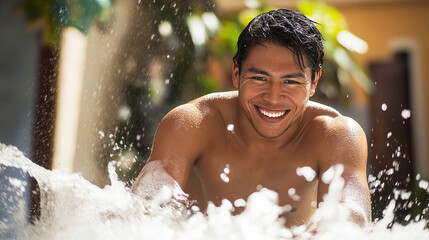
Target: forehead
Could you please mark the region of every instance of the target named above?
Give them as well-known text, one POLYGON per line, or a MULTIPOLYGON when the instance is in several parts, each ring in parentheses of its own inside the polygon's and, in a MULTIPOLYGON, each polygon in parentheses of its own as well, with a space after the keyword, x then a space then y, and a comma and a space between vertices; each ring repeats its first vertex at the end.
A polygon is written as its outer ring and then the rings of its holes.
MULTIPOLYGON (((293 51, 293 48, 288 48, 276 42, 269 41, 264 43, 253 46, 249 51, 247 58, 243 62, 243 70, 254 67, 270 69, 274 71, 283 71, 290 70, 303 72, 308 69, 303 69, 299 66, 297 57, 293 51)), ((306 67, 307 65, 307 60, 306 56, 303 56, 306 67)))

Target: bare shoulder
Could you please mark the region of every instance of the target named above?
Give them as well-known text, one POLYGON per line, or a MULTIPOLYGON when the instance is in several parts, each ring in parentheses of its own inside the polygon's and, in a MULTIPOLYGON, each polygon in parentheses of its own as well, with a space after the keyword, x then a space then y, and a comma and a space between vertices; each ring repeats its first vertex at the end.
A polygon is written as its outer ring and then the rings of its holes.
POLYGON ((175 129, 180 130, 184 135, 184 131, 203 132, 206 134, 208 130, 218 125, 221 125, 228 116, 232 106, 236 100, 237 95, 236 92, 222 92, 218 93, 214 93, 203 96, 185 104, 179 106, 170 111, 163 119, 160 125, 161 128, 170 126, 175 129))
POLYGON ((309 123, 314 130, 319 130, 322 135, 331 136, 335 136, 344 137, 344 134, 354 134, 359 132, 363 132, 361 126, 353 119, 349 117, 343 115, 333 108, 319 103, 313 102, 309 102, 308 108, 309 112, 308 114, 309 118, 309 123))
POLYGON ((198 98, 185 104, 179 106, 170 111, 165 117, 164 119, 170 119, 175 121, 180 125, 184 124, 190 127, 199 127, 207 121, 213 118, 220 117, 224 115, 226 110, 225 106, 234 102, 237 96, 237 92, 233 91, 231 92, 221 92, 208 94, 204 96, 198 98))
POLYGON ((189 104, 195 104, 195 105, 207 110, 206 108, 213 110, 221 111, 222 114, 225 110, 232 110, 231 105, 235 105, 234 104, 237 100, 238 96, 238 92, 236 91, 230 91, 228 92, 218 92, 205 95, 190 102, 189 104))
POLYGON ((325 105, 313 102, 310 102, 308 106, 309 114, 309 128, 310 132, 317 142, 323 154, 325 154, 333 159, 332 157, 336 155, 351 154, 361 155, 366 157, 367 140, 364 132, 360 125, 353 119, 343 115, 333 108, 325 105))

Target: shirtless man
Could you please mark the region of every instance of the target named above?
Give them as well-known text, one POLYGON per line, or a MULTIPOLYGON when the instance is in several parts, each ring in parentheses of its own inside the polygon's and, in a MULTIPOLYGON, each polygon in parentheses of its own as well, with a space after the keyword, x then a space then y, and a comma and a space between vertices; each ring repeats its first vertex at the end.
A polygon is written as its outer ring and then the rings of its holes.
MULTIPOLYGON (((233 61, 232 81, 238 91, 209 94, 174 109, 165 116, 157 130, 150 159, 133 186, 134 193, 145 188, 144 176, 158 171, 168 173, 190 198, 196 200, 201 209, 205 209, 209 201, 219 206, 224 198, 233 203, 238 199, 244 199, 261 187, 276 191, 279 195, 279 205, 292 205, 292 210, 283 214, 287 227, 307 224, 330 187, 321 180, 323 173, 336 164, 341 164, 345 167, 342 176, 345 180, 343 202, 351 210, 350 218, 361 226, 368 224, 370 219, 370 199, 366 176, 367 146, 366 136, 360 126, 353 120, 340 114, 336 110, 308 100, 314 93, 321 74, 323 55, 322 37, 314 23, 302 14, 286 9, 278 9, 258 16, 244 29, 238 40, 238 49, 233 61), (297 174, 297 168, 309 167, 316 172, 314 179, 308 179, 297 174), (220 177, 225 168, 229 169, 228 180, 220 177), (295 197, 290 196, 291 191, 295 191, 295 197)), ((240 213, 244 209, 236 208, 235 213, 240 213)))

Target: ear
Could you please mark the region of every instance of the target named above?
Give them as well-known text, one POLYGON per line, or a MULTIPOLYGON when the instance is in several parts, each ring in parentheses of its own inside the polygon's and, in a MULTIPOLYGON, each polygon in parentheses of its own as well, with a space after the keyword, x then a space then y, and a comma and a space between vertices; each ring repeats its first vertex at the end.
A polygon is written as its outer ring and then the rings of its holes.
POLYGON ((317 85, 322 73, 322 69, 321 67, 317 73, 316 71, 315 77, 312 84, 311 83, 310 92, 310 96, 313 96, 315 93, 317 85))
POLYGON ((239 87, 239 79, 240 75, 239 68, 236 62, 234 62, 232 68, 232 76, 233 86, 238 89, 239 87))

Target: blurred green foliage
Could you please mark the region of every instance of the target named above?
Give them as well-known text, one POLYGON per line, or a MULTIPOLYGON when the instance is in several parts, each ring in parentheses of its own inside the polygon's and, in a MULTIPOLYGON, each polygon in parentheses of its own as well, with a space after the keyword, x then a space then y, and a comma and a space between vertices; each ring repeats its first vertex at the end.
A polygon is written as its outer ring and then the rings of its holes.
POLYGON ((94 19, 102 26, 107 26, 110 22, 114 0, 22 0, 18 7, 18 11, 23 12, 29 25, 37 25, 41 24, 44 28, 44 42, 52 46, 58 44, 61 34, 61 30, 67 27, 74 27, 85 33, 87 32, 94 19))
POLYGON ((297 2, 297 9, 302 13, 318 23, 317 27, 324 37, 325 53, 328 62, 333 61, 336 66, 336 74, 331 74, 331 78, 323 78, 322 86, 320 86, 320 90, 324 91, 324 89, 333 89, 323 85, 323 81, 330 82, 330 86, 339 86, 340 88, 336 90, 336 94, 333 94, 333 97, 341 99, 343 103, 347 103, 347 95, 353 94, 353 90, 351 84, 352 79, 369 95, 373 92, 373 84, 365 71, 354 55, 355 54, 339 43, 338 38, 338 34, 343 31, 348 31, 347 23, 344 17, 337 9, 322 2, 303 0, 297 2), (331 82, 335 79, 339 82, 331 82), (335 75, 336 77, 332 78, 335 75))
POLYGON ((298 1, 297 6, 298 10, 311 19, 320 24, 316 25, 323 36, 325 40, 325 51, 328 56, 332 57, 336 48, 342 47, 338 42, 336 36, 342 31, 347 30, 347 24, 345 19, 339 11, 333 7, 332 7, 320 2, 302 1, 298 1))
POLYGON ((220 17, 221 27, 214 38, 209 42, 208 49, 209 53, 221 59, 225 56, 230 56, 234 54, 236 50, 237 40, 241 32, 245 27, 253 18, 262 13, 270 10, 275 9, 264 5, 262 5, 259 7, 254 9, 250 8, 242 10, 238 15, 232 16, 220 17))

